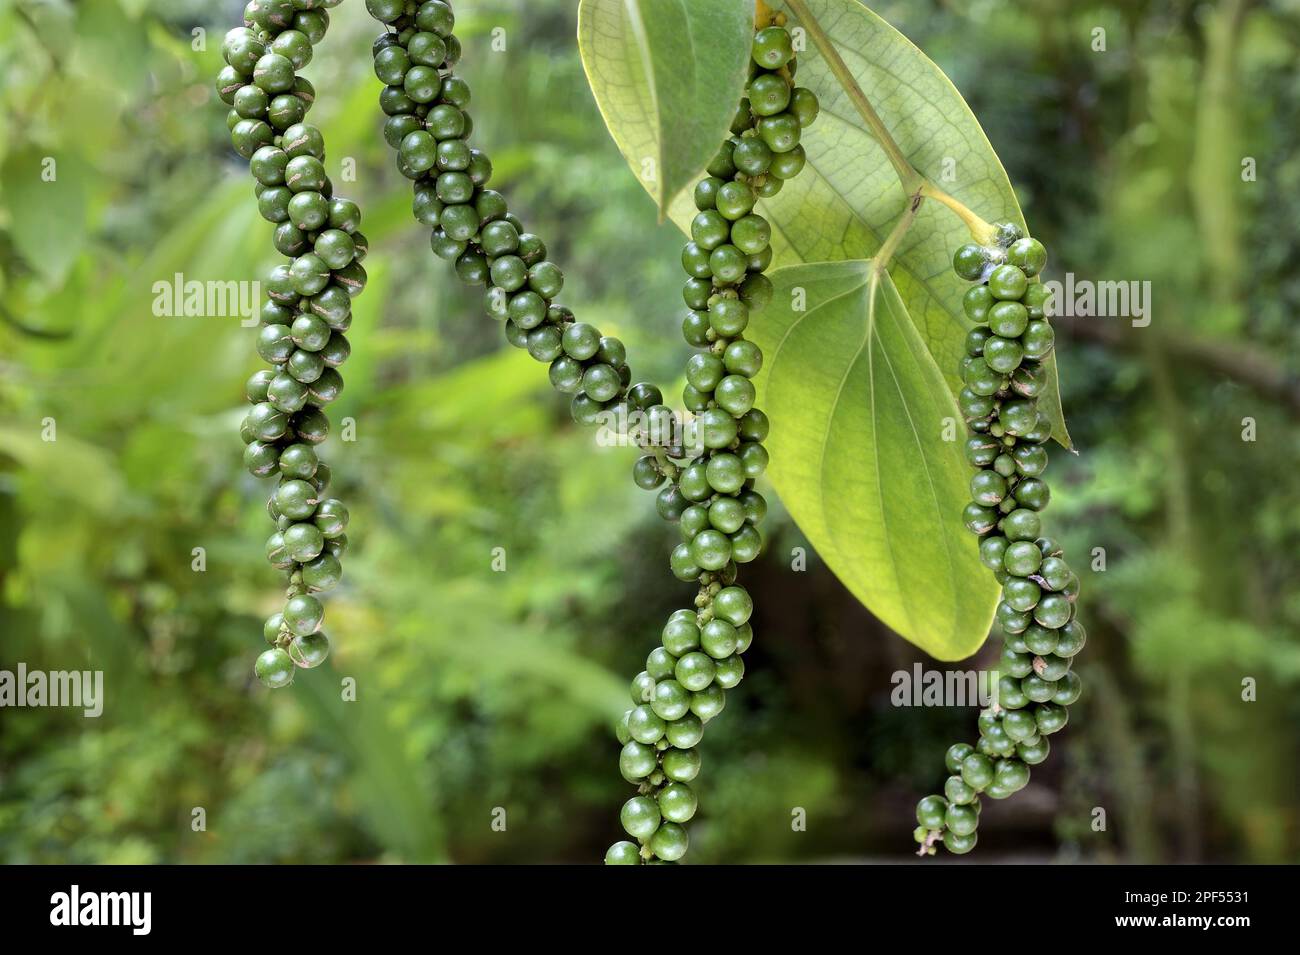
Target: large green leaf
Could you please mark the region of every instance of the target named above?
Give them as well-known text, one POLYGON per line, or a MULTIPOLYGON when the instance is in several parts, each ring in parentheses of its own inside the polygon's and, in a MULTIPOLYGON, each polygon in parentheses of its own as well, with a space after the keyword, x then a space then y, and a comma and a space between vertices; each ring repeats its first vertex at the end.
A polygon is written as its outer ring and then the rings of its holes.
POLYGON ((996 582, 980 562, 974 537, 963 529, 960 513, 968 500, 968 470, 956 444, 963 432, 959 411, 892 281, 866 260, 783 267, 772 274, 776 290, 767 321, 753 331, 767 358, 760 382, 774 427, 769 442, 772 458, 770 472, 790 513, 840 579, 875 615, 901 635, 941 660, 963 659, 979 647, 987 635, 998 593, 996 582))
POLYGON ((29 266, 55 286, 64 279, 85 242, 87 207, 85 183, 88 173, 85 165, 76 154, 60 150, 46 153, 32 147, 8 156, 0 172, 3 194, 0 198, 10 217, 10 236, 19 253, 29 266))
MULTIPOLYGON (((996 589, 959 520, 967 495, 967 469, 958 443, 939 438, 942 417, 960 420, 952 399, 961 386, 957 371, 969 326, 960 303, 967 284, 951 273, 952 252, 971 238, 964 222, 934 199, 926 200, 889 259, 888 278, 871 290, 866 266, 905 211, 910 199, 881 146, 805 33, 795 32, 799 83, 814 90, 822 104, 820 119, 804 133, 807 167, 775 197, 760 202, 760 211, 773 223, 775 262, 782 286, 772 306, 753 316, 749 334, 772 351, 760 398, 772 417, 773 482, 809 539, 839 576, 871 610, 909 639, 943 659, 971 653, 985 637, 996 589), (805 289, 839 289, 844 298, 822 304, 813 323, 792 310, 788 295, 796 283, 805 289), (836 369, 839 376, 824 380, 824 368, 836 369)), ((855 0, 807 0, 808 6, 914 169, 987 220, 1024 222, 1007 175, 973 114, 943 72, 907 39, 855 0)), ((624 116, 595 89, 617 141, 632 135, 665 147, 657 129, 634 114, 624 116)), ((1040 402, 1052 420, 1054 438, 1069 447, 1058 395, 1055 362, 1049 360, 1049 384, 1040 402)), ((686 234, 696 211, 689 191, 670 201, 669 216, 686 234)), ((673 139, 666 145, 698 154, 717 145, 673 139)))
POLYGON ((584 67, 604 119, 625 158, 664 214, 671 199, 701 174, 728 130, 746 81, 751 46, 753 5, 739 2, 700 2, 696 0, 581 0, 578 13, 578 41, 584 67))
MULTIPOLYGON (((807 0, 810 10, 839 53, 913 167, 988 221, 1024 222, 1013 189, 996 154, 964 99, 938 66, 904 36, 856 0, 807 0)), ((822 103, 821 117, 802 137, 808 160, 806 170, 772 199, 760 202, 760 211, 774 223, 775 265, 872 258, 909 201, 884 153, 811 41, 804 48, 799 50, 798 82, 814 90, 822 103)), ((971 237, 961 220, 934 201, 927 201, 891 262, 889 270, 917 328, 954 394, 962 387, 956 368, 970 324, 959 306, 966 284, 950 271, 951 254, 971 237)), ((639 171, 637 157, 667 146, 696 155, 715 152, 721 136, 701 143, 685 138, 686 130, 675 130, 667 140, 654 125, 610 97, 593 80, 593 90, 616 141, 639 144, 628 160, 639 171)), ((1048 359, 1049 383, 1040 403, 1052 419, 1053 436, 1066 447, 1071 446, 1060 405, 1054 359, 1048 359)), ((668 216, 686 233, 695 210, 688 192, 672 200, 668 216)), ((796 44, 804 46, 807 34, 796 36, 796 44)))

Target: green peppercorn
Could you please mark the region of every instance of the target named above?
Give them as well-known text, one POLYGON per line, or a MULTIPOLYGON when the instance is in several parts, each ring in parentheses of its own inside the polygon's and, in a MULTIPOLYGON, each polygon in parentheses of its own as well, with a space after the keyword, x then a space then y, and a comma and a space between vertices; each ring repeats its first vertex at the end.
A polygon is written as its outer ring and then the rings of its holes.
POLYGON ((688 617, 673 617, 665 626, 662 632, 662 639, 665 649, 675 656, 681 656, 696 649, 700 646, 700 631, 695 622, 694 613, 688 617))
POLYGON ((316 557, 302 565, 303 583, 312 591, 318 592, 333 589, 342 579, 342 565, 332 546, 335 542, 326 539, 325 550, 316 557))
POLYGON ((244 453, 244 465, 255 476, 264 477, 276 473, 278 466, 278 449, 276 445, 255 440, 246 445, 244 453))
POLYGON ((734 415, 739 417, 752 409, 756 394, 754 385, 746 378, 736 375, 727 375, 718 384, 715 390, 715 399, 720 407, 734 415))
POLYGON ((257 659, 255 666, 255 672, 259 681, 271 688, 277 688, 289 685, 293 680, 296 669, 292 659, 285 650, 278 648, 272 648, 263 652, 257 659))
POLYGON ((1007 252, 1007 259, 1010 264, 1019 268, 1026 275, 1031 277, 1040 273, 1046 264, 1047 252, 1043 245, 1035 239, 1026 237, 1018 239, 1009 246, 1007 252))
MULTIPOLYGON (((977 791, 984 790, 993 780, 993 766, 987 757, 977 753, 972 753, 964 758, 961 765, 960 775, 966 784, 977 791)), ((940 828, 940 826, 935 826, 931 828, 940 828)))
POLYGON ((661 820, 659 805, 654 800, 644 796, 634 796, 625 803, 620 813, 620 819, 625 830, 628 834, 640 839, 649 839, 659 827, 661 820))
MULTIPOLYGON (((990 308, 988 314, 990 328, 994 333, 1004 338, 1012 339, 1019 338, 1026 330, 1028 323, 1028 312, 1024 305, 1017 301, 999 301, 990 308)), ((1031 354, 1030 357, 1037 357, 1031 354)))
POLYGON ((769 174, 780 180, 787 180, 796 177, 805 167, 807 158, 804 148, 800 145, 796 145, 792 149, 774 153, 769 169, 769 174))
POLYGON ((972 498, 977 504, 987 507, 995 506, 1003 500, 1007 493, 1007 482, 1003 476, 992 470, 980 470, 970 480, 970 489, 972 498))
POLYGON ((746 255, 734 245, 728 243, 713 249, 708 256, 708 269, 716 284, 723 285, 737 284, 747 272, 748 263, 746 255))
POLYGON ((927 829, 942 829, 945 824, 945 818, 948 806, 944 798, 937 796, 927 796, 918 803, 916 811, 916 817, 921 826, 927 829))
POLYGON ((672 677, 676 662, 676 658, 663 647, 658 647, 648 655, 646 663, 646 672, 656 681, 672 677))
POLYGON ((708 654, 693 651, 682 656, 676 663, 674 674, 677 681, 686 689, 693 692, 705 689, 713 682, 715 671, 715 665, 713 660, 708 654))
POLYGON ((771 26, 759 31, 754 37, 752 55, 755 63, 767 70, 775 71, 786 65, 794 56, 790 34, 783 27, 771 26))
POLYGON ((658 799, 659 809, 663 819, 676 823, 685 823, 693 817, 697 809, 698 803, 695 794, 687 784, 675 782, 667 785, 659 792, 658 799))
POLYGON ((629 741, 623 748, 620 754, 619 765, 623 776, 630 781, 635 781, 648 776, 654 771, 657 765, 656 752, 654 747, 634 741, 629 741))
POLYGON ((953 269, 961 278, 974 281, 980 277, 988 260, 987 249, 974 244, 968 244, 960 247, 953 256, 953 269))
POLYGON ((740 143, 736 145, 732 153, 732 160, 737 170, 748 176, 759 176, 767 172, 771 164, 773 156, 773 151, 763 139, 756 137, 747 137, 741 139, 740 143))
POLYGON ((1023 359, 1023 349, 1019 341, 994 335, 985 343, 982 354, 988 365, 996 372, 1003 374, 1008 374, 1014 371, 1020 366, 1023 359))
POLYGON ((607 852, 605 858, 605 865, 637 865, 641 863, 640 851, 636 845, 627 841, 620 841, 611 846, 607 852))
POLYGON ((1026 540, 1033 541, 1039 537, 1041 528, 1041 519, 1037 513, 1029 509, 1017 508, 1002 518, 999 525, 1005 536, 1012 541, 1026 540))
POLYGON ((988 279, 987 286, 995 299, 1017 301, 1023 297, 1027 289, 1028 284, 1025 272, 1011 263, 994 268, 988 279))
POLYGON ((633 709, 628 718, 627 726, 632 739, 645 744, 653 744, 663 737, 666 731, 666 722, 659 716, 645 703, 633 709))
POLYGON ((731 558, 731 546, 729 538, 720 532, 711 529, 703 531, 694 538, 690 545, 690 555, 695 564, 706 570, 720 570, 731 558))
POLYGON ((787 112, 762 118, 758 124, 759 136, 772 152, 777 154, 790 152, 799 146, 801 135, 801 128, 798 121, 793 114, 787 112))
POLYGON ((677 748, 671 748, 664 751, 662 759, 662 768, 665 776, 669 779, 679 782, 689 782, 697 776, 701 765, 701 758, 698 749, 692 748, 685 749, 677 748))
POLYGON ((652 710, 662 718, 669 721, 679 719, 692 709, 692 693, 673 678, 655 683, 651 705, 652 710))
POLYGON ((1047 453, 1041 446, 1020 444, 1013 449, 1012 454, 1020 473, 1028 477, 1035 477, 1042 474, 1048 463, 1047 453))
POLYGON ((1028 700, 1037 703, 1045 703, 1051 700, 1056 688, 1056 681, 1044 679, 1036 673, 1033 673, 1020 680, 1020 690, 1028 700))
POLYGON ((1072 657, 1082 650, 1086 642, 1086 630, 1077 620, 1070 620, 1063 626, 1055 631, 1057 642, 1052 652, 1061 657, 1072 657))
POLYGON ((761 216, 750 213, 731 223, 730 236, 732 244, 746 254, 754 254, 768 247, 771 239, 771 227, 767 220, 761 216))
POLYGON ((1031 541, 1019 540, 1007 546, 1004 558, 1004 566, 1008 572, 1020 577, 1028 577, 1038 571, 1042 558, 1037 546, 1031 541))
POLYGON ((706 723, 721 713, 725 705, 725 694, 723 689, 715 683, 702 690, 692 693, 690 697, 690 711, 706 723))
POLYGON ((737 653, 717 661, 715 668, 715 683, 724 689, 729 689, 739 684, 744 677, 745 665, 743 660, 737 653))
POLYGON ((289 420, 287 415, 268 402, 256 404, 248 415, 249 428, 256 440, 267 442, 276 442, 287 432, 289 420))

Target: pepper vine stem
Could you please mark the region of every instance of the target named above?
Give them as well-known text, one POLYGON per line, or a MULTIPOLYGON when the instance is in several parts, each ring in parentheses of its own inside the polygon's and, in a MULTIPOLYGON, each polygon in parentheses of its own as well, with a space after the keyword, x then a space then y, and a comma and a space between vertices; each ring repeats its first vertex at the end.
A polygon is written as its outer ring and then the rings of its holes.
MULTIPOLYGON (((804 0, 785 0, 786 4, 804 26, 835 77, 893 166, 903 190, 913 199, 909 206, 910 213, 914 218, 917 197, 934 199, 958 215, 966 225, 976 242, 987 245, 993 243, 996 234, 993 226, 921 174, 906 157, 828 36, 821 27, 804 0)), ((910 219, 905 215, 904 222, 910 225, 910 219)))

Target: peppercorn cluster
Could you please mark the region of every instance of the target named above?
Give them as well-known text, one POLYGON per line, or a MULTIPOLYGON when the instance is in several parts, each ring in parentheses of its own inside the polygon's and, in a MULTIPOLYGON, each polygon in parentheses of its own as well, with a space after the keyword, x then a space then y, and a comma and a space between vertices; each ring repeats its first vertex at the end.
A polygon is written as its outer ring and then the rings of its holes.
POLYGON ((470 145, 469 86, 452 71, 460 55, 451 5, 442 1, 367 0, 368 11, 390 28, 372 47, 388 143, 397 151, 397 169, 414 183, 413 215, 431 231, 434 254, 453 262, 463 282, 485 286, 485 309, 504 325, 507 340, 547 365, 554 388, 570 395, 572 416, 579 424, 612 424, 647 452, 633 463, 633 481, 646 490, 658 489, 657 510, 665 520, 681 524, 683 540, 669 562, 678 579, 700 583, 695 609, 676 611, 664 629, 662 641, 632 685, 634 704, 618 726, 621 771, 640 788, 621 813, 624 826, 640 843, 621 842, 610 848, 606 862, 676 861, 687 850, 685 823, 695 814, 697 799, 688 784, 698 771, 703 724, 723 709, 725 689, 737 685, 744 671, 740 655, 751 642, 752 599, 735 581, 737 564, 756 558, 762 542, 756 527, 767 507, 752 482, 766 468, 767 417, 754 406, 753 377, 762 365, 761 351, 742 336, 751 312, 769 302, 773 286, 762 273, 771 261, 770 224, 752 211, 759 197, 772 196, 805 164, 799 131, 817 116, 817 101, 810 91, 792 88, 793 54, 789 32, 773 26, 756 35, 749 96, 737 111, 731 133, 694 193, 698 215, 682 260, 691 277, 683 292, 689 311, 682 326, 687 341, 703 350, 688 362, 684 406, 695 415, 692 440, 653 384, 633 381, 623 345, 555 302, 564 280, 539 237, 527 231, 500 193, 487 187, 493 170, 487 155, 470 145))
POLYGON ((694 446, 641 457, 633 474, 639 486, 658 491, 658 513, 679 525, 682 540, 671 553, 670 566, 677 579, 700 584, 693 608, 673 612, 631 688, 631 707, 617 725, 622 775, 638 789, 621 809, 621 825, 634 841, 617 841, 606 853, 607 864, 673 863, 684 857, 690 840, 685 825, 697 811, 697 797, 691 786, 702 764, 698 748, 706 723, 723 710, 726 691, 740 683, 745 669, 742 655, 753 641, 751 595, 736 583, 738 565, 756 559, 763 543, 758 527, 767 510, 766 500, 752 487, 767 465, 768 418, 755 405, 754 378, 763 363, 761 349, 743 336, 752 313, 769 304, 774 288, 764 273, 772 259, 770 223, 753 211, 759 198, 774 196, 806 163, 800 132, 817 117, 818 103, 811 91, 794 86, 795 63, 790 34, 781 24, 758 29, 753 41, 751 79, 731 126, 731 132, 693 192, 697 213, 681 261, 689 277, 682 292, 687 309, 682 326, 686 342, 699 349, 687 362, 683 403, 694 416, 694 446))
POLYGON ((970 431, 964 451, 975 471, 970 484, 972 500, 962 515, 967 528, 980 537, 979 555, 1003 588, 995 619, 1005 635, 995 702, 978 715, 979 742, 950 746, 945 761, 949 774, 942 795, 925 796, 918 804, 916 836, 922 854, 933 854, 939 841, 950 852, 963 854, 975 847, 982 796, 1004 799, 1028 784, 1030 768, 1048 758, 1048 737, 1066 725, 1067 707, 1078 699, 1082 687, 1070 664, 1085 642, 1086 632, 1074 615, 1080 582, 1064 560, 1059 543, 1043 535, 1040 515, 1051 497, 1042 476, 1048 464, 1049 419, 1037 403, 1048 381, 1046 366, 1055 338, 1044 309, 1050 293, 1037 278, 1046 264, 1046 248, 1012 224, 1000 224, 993 245, 964 245, 954 256, 954 272, 975 284, 963 296, 964 313, 977 325, 969 332, 960 371, 964 384, 957 401, 970 431))
MULTIPOLYGON (((683 404, 696 417, 684 428, 656 385, 633 381, 623 345, 557 303, 564 275, 498 192, 488 187, 493 165, 485 153, 471 146, 470 89, 453 71, 461 55, 451 4, 442 0, 367 0, 367 10, 387 27, 372 47, 386 140, 395 150, 398 171, 413 182, 413 215, 431 230, 431 248, 468 284, 484 286, 487 314, 502 322, 507 340, 547 365, 553 387, 570 396, 575 421, 616 426, 645 452, 633 463, 634 482, 657 493, 657 512, 680 526, 682 539, 669 558, 675 576, 700 585, 693 609, 674 612, 632 688, 633 704, 618 726, 621 772, 639 788, 620 814, 624 827, 639 843, 619 842, 606 853, 608 863, 673 862, 683 857, 697 801, 689 783, 699 771, 702 730, 743 675, 742 654, 752 642, 752 598, 736 581, 737 566, 758 556, 766 501, 752 486, 767 464, 768 419, 753 403, 762 352, 743 336, 751 314, 770 302, 771 227, 754 209, 758 199, 774 196, 806 163, 799 136, 819 113, 815 95, 795 85, 791 36, 779 22, 756 32, 750 81, 725 142, 694 192, 697 214, 682 259, 686 271, 684 337, 700 350, 688 362, 683 404)), ((245 10, 245 27, 228 34, 218 89, 228 106, 234 148, 251 163, 261 214, 276 225, 274 246, 290 260, 273 270, 257 349, 274 366, 250 378, 247 395, 254 406, 244 424, 247 465, 255 474, 282 478, 267 507, 278 526, 267 547, 272 564, 291 572, 287 605, 265 623, 271 648, 258 659, 257 674, 269 686, 287 685, 298 666, 317 665, 329 650, 320 628, 322 608, 314 593, 338 583, 348 513, 336 500, 322 500, 329 472, 313 451, 329 430, 322 409, 343 387, 336 369, 347 356, 351 299, 364 287, 366 245, 355 204, 335 196, 324 168, 324 144, 319 130, 303 122, 315 94, 299 75, 328 26, 328 10, 340 0, 253 0, 245 10)))
POLYGON ((692 441, 654 384, 632 381, 623 344, 556 303, 564 278, 539 237, 527 231, 500 193, 487 187, 493 170, 487 155, 470 145, 469 86, 452 71, 460 55, 451 5, 443 1, 367 0, 370 13, 390 28, 372 47, 388 143, 397 151, 397 169, 414 183, 413 215, 431 231, 434 254, 453 262, 463 282, 485 286, 485 309, 504 325, 507 340, 547 365, 554 388, 570 395, 575 422, 616 426, 646 452, 633 465, 633 479, 642 489, 658 490, 657 510, 664 519, 681 524, 683 540, 669 560, 676 577, 701 585, 694 610, 677 610, 664 629, 662 641, 632 685, 634 704, 618 726, 623 775, 640 789, 621 811, 624 826, 640 843, 619 842, 607 852, 606 862, 676 861, 687 850, 685 823, 696 813, 696 797, 688 784, 698 771, 703 724, 723 709, 725 689, 737 685, 744 671, 740 655, 751 642, 752 599, 735 581, 737 564, 756 558, 762 542, 756 527, 767 507, 752 482, 766 467, 767 418, 754 405, 753 377, 763 362, 757 346, 742 337, 751 312, 769 302, 773 286, 762 273, 771 261, 770 224, 752 211, 759 197, 774 195, 805 163, 799 130, 817 116, 817 99, 807 90, 792 88, 793 54, 789 32, 774 26, 757 34, 749 96, 737 111, 731 133, 694 194, 699 211, 682 262, 691 276, 683 293, 689 309, 682 328, 689 343, 704 350, 689 361, 684 398, 700 453, 688 451, 692 441))
POLYGON ((413 182, 413 216, 431 230, 431 248, 438 257, 454 262, 457 275, 467 284, 485 286, 485 312, 503 324, 507 340, 547 366, 555 389, 570 396, 573 419, 584 424, 630 421, 630 412, 662 405, 662 393, 650 383, 633 383, 623 343, 590 324, 577 321, 572 311, 556 302, 565 282, 561 269, 549 259, 543 239, 526 230, 501 193, 487 187, 493 171, 488 155, 468 143, 474 125, 468 109, 472 93, 467 83, 452 71, 462 55, 451 4, 442 1, 367 0, 367 10, 389 28, 373 44, 374 71, 385 85, 378 100, 386 118, 382 135, 395 152, 398 171, 413 182))
POLYGON ((227 33, 221 50, 226 64, 216 82, 221 100, 229 106, 228 123, 234 149, 250 163, 260 215, 275 225, 274 246, 288 261, 273 268, 265 283, 268 300, 262 307, 256 350, 271 365, 248 380, 245 393, 252 407, 241 426, 246 467, 256 476, 280 478, 266 508, 276 527, 266 546, 270 564, 289 573, 285 607, 265 621, 264 636, 271 646, 259 656, 254 670, 262 683, 276 688, 291 683, 298 667, 316 667, 328 657, 329 641, 320 630, 324 608, 315 594, 336 587, 342 575, 340 559, 347 547, 348 512, 341 502, 326 495, 331 472, 315 450, 327 436, 330 423, 322 409, 340 395, 344 381, 337 370, 351 354, 346 334, 351 322, 351 301, 365 286, 366 239, 359 230, 360 210, 354 202, 335 195, 324 165, 324 141, 319 129, 303 121, 315 98, 311 83, 299 76, 329 26, 328 11, 340 0, 252 0, 244 10, 244 25, 227 33))

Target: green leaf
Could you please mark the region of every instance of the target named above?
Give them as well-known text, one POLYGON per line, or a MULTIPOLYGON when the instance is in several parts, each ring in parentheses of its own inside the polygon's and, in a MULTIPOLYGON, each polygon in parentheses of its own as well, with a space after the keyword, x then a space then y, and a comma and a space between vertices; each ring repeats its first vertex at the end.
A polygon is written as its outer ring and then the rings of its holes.
POLYGON ((729 128, 746 83, 753 34, 752 4, 707 2, 696 0, 581 0, 578 15, 578 41, 583 64, 599 108, 619 148, 664 215, 672 198, 700 175, 716 153, 729 128))
MULTIPOLYGON (((327 736, 334 750, 347 754, 353 768, 352 783, 359 813, 382 844, 396 849, 404 859, 414 862, 440 862, 446 860, 445 831, 441 814, 430 810, 435 795, 426 772, 392 724, 393 709, 359 694, 357 700, 345 701, 339 691, 339 675, 333 679, 299 680, 296 700, 317 732, 327 736)), ((374 686, 379 676, 350 669, 342 672, 357 679, 360 686, 374 686)))
POLYGON ((72 501, 99 515, 118 514, 123 508, 127 493, 120 471, 110 454, 100 447, 58 429, 60 425, 55 422, 54 440, 43 440, 42 431, 46 425, 39 419, 28 420, 0 419, 0 449, 21 466, 25 479, 40 489, 45 498, 63 501, 62 508, 72 501))
POLYGON ((138 10, 128 17, 117 0, 80 0, 77 11, 75 52, 78 66, 90 77, 104 76, 106 71, 112 71, 115 89, 124 96, 136 93, 149 78, 149 43, 144 29, 138 19, 138 10))
MULTIPOLYGON (((988 221, 1012 221, 1025 225, 1015 194, 998 157, 968 105, 941 69, 897 30, 855 0, 807 0, 811 12, 828 35, 912 166, 988 221)), ((811 176, 800 176, 770 207, 781 223, 786 249, 777 248, 777 263, 863 257, 876 251, 907 203, 889 161, 814 48, 801 55, 799 81, 813 89, 822 102, 822 116, 805 137, 811 176), (828 254, 826 236, 843 235, 836 254, 828 254)), ((962 387, 956 368, 969 324, 959 302, 968 285, 951 271, 951 254, 971 238, 963 222, 936 202, 927 202, 890 268, 901 294, 954 393, 962 387)), ((1054 437, 1067 448, 1071 446, 1059 402, 1055 360, 1048 359, 1049 389, 1040 403, 1052 420, 1054 437)))
POLYGON ((792 516, 836 575, 882 622, 941 661, 968 657, 986 639, 998 595, 997 583, 979 560, 976 539, 962 526, 961 511, 969 499, 967 466, 957 444, 964 432, 956 403, 889 276, 878 273, 870 261, 843 261, 781 268, 772 274, 777 293, 752 335, 768 358, 759 380, 765 407, 775 425, 769 440, 772 461, 769 472, 792 516))
MULTIPOLYGON (((913 167, 986 220, 1024 222, 1014 191, 996 154, 971 110, 943 71, 904 36, 856 0, 807 0, 808 5, 913 167)), ((872 258, 909 202, 890 163, 811 41, 798 51, 798 83, 813 90, 821 102, 821 115, 801 139, 808 158, 805 170, 772 199, 761 201, 759 211, 773 223, 774 266, 872 258)), ((903 301, 954 394, 962 387, 956 368, 970 324, 961 309, 961 297, 968 285, 951 271, 952 252, 972 239, 963 222, 932 199, 925 202, 889 267, 903 301)), ((1039 403, 1052 419, 1053 437, 1065 447, 1072 447, 1059 402, 1055 359, 1048 358, 1049 385, 1039 403)), ((686 234, 696 211, 689 194, 681 194, 670 206, 669 216, 686 234)))
POLYGON ((4 190, 0 200, 8 210, 11 224, 10 236, 18 252, 30 267, 53 284, 60 283, 66 276, 86 239, 86 166, 77 155, 60 150, 44 152, 29 148, 8 156, 0 172, 4 190))

